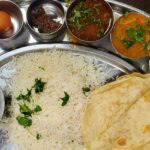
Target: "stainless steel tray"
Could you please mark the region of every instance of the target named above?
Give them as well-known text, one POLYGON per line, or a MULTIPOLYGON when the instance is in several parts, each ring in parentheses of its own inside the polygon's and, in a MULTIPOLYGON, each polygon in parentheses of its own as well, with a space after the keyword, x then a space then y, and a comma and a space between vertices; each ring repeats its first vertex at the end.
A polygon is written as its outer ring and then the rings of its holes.
MULTIPOLYGON (((103 71, 104 77, 105 75, 106 82, 109 82, 113 80, 117 77, 122 75, 132 73, 130 72, 136 71, 136 68, 120 58, 106 52, 103 49, 99 50, 94 49, 89 47, 81 46, 77 45, 75 46, 71 44, 65 44, 58 43, 54 44, 40 44, 32 45, 20 48, 17 49, 4 54, 0 56, 0 87, 4 92, 4 94, 8 87, 11 87, 11 82, 12 76, 15 72, 15 65, 13 61, 11 61, 14 56, 25 55, 23 54, 28 53, 46 51, 59 50, 71 53, 76 57, 80 56, 80 57, 84 58, 85 61, 88 61, 94 64, 97 69, 103 71)), ((4 130, 0 128, 0 148, 5 145, 6 146, 7 144, 7 140, 6 135, 7 135, 4 130)), ((11 149, 13 145, 9 148, 11 149)))
MULTIPOLYGON (((118 2, 114 0, 106 0, 109 2, 113 9, 114 13, 115 20, 126 12, 137 12, 143 14, 147 16, 149 16, 150 15, 145 12, 140 10, 133 7, 120 2, 118 2)), ((140 59, 136 59, 132 60, 133 59, 129 59, 125 60, 127 61, 131 64, 135 66, 138 70, 144 73, 148 72, 149 69, 148 58, 144 58, 140 59)), ((109 36, 107 37, 106 37, 101 45, 101 47, 96 47, 97 49, 102 50, 102 49, 106 51, 108 53, 116 54, 115 51, 112 46, 109 36)), ((25 1, 19 0, 15 0, 13 1, 19 4, 22 11, 23 16, 25 24, 26 24, 26 11, 31 1, 32 0, 23 0, 25 1)), ((36 44, 41 44, 37 41, 30 35, 30 37, 27 45, 36 44)), ((67 34, 66 34, 62 42, 63 43, 71 43, 68 39, 67 34)), ((67 9, 66 5, 65 0, 60 0, 62 3, 65 9, 66 11, 67 9)), ((0 55, 7 52, 6 50, 2 49, 0 49, 0 55)), ((120 57, 119 55, 118 57, 120 57)))
MULTIPOLYGON (((129 63, 130 60, 127 61, 114 55, 114 51, 111 45, 109 38, 110 37, 106 38, 102 46, 98 48, 94 48, 85 46, 71 44, 68 40, 66 36, 62 43, 41 44, 39 43, 30 35, 30 39, 28 45, 24 47, 19 48, 9 52, 6 51, 1 49, 0 52, 0 64, 0 85, 4 91, 9 85, 9 81, 10 83, 11 76, 15 70, 13 65, 11 62, 13 56, 24 55, 22 54, 49 50, 47 51, 56 50, 60 50, 64 51, 71 52, 76 56, 81 55, 86 61, 90 61, 98 67, 102 68, 103 71, 108 82, 115 79, 117 77, 126 74, 130 74, 131 72, 138 71, 137 69, 137 65, 135 65, 136 67, 129 63)), ((144 12, 134 8, 114 1, 109 0, 109 2, 112 6, 114 11, 115 17, 116 19, 126 11, 134 11, 139 12, 145 14, 144 12)), ((5 133, 1 129, 0 131, 0 147, 5 143, 6 139, 5 133)), ((21 8, 24 15, 24 22, 25 20, 25 12, 28 6, 28 1, 24 1, 23 3, 19 3, 21 8)), ((141 65, 139 68, 145 67, 147 64, 145 60, 139 61, 139 59, 136 63, 136 61, 133 62, 141 65)), ((145 70, 143 69, 143 71, 147 71, 145 70)))

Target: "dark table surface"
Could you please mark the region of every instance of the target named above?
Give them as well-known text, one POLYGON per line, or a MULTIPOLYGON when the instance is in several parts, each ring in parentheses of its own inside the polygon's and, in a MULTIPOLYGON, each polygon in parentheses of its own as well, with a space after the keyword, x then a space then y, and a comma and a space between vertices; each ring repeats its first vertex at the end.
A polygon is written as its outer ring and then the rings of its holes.
POLYGON ((122 2, 135 7, 144 11, 150 14, 150 0, 115 0, 121 2, 122 2))

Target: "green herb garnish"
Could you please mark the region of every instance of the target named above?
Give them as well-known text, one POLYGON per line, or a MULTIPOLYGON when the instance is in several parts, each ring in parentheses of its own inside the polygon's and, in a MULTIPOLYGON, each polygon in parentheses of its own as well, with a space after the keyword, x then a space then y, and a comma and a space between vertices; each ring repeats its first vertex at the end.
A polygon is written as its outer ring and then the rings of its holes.
POLYGON ((79 31, 82 27, 82 26, 79 20, 77 20, 76 24, 79 31))
POLYGON ((145 43, 144 45, 144 49, 148 50, 149 52, 150 50, 150 43, 145 43))
POLYGON ((41 134, 37 133, 36 135, 36 139, 39 140, 41 138, 41 134))
POLYGON ((92 9, 91 11, 91 8, 87 8, 89 9, 85 9, 83 12, 84 15, 86 15, 90 13, 91 13, 92 9))
POLYGON ((129 48, 134 45, 135 42, 131 40, 129 40, 125 38, 122 40, 122 41, 126 48, 129 48))
POLYGON ((130 27, 126 30, 127 36, 127 37, 122 40, 122 42, 125 46, 126 48, 130 48, 132 46, 137 42, 144 42, 144 35, 145 31, 144 27, 139 24, 134 24, 133 26, 135 27, 130 27))
POLYGON ((129 12, 126 11, 124 14, 125 17, 127 17, 129 13, 129 12))
POLYGON ((93 18, 93 23, 98 24, 98 25, 101 24, 101 20, 94 17, 93 18))
POLYGON ((67 94, 68 93, 64 91, 65 96, 62 98, 60 99, 64 102, 62 102, 62 106, 65 106, 69 100, 70 96, 67 94))
POLYGON ((25 100, 30 101, 31 97, 31 90, 27 89, 27 94, 22 94, 22 93, 16 98, 18 101, 21 100, 25 100))
POLYGON ((21 125, 25 128, 31 126, 32 124, 32 120, 30 118, 21 116, 17 116, 16 119, 20 125, 21 125))
POLYGON ((133 38, 134 38, 134 34, 135 32, 134 28, 129 28, 126 30, 128 37, 133 38))
POLYGON ((77 27, 79 31, 82 27, 83 25, 83 23, 81 23, 81 20, 84 20, 88 15, 89 13, 90 15, 91 9, 91 8, 86 9, 88 8, 85 9, 83 5, 83 2, 80 2, 79 5, 79 7, 74 9, 70 18, 69 19, 70 25, 73 27, 77 27))
POLYGON ((67 7, 70 5, 71 1, 72 0, 65 0, 66 6, 67 7))
POLYGON ((35 83, 33 87, 35 88, 35 93, 38 93, 43 92, 44 86, 46 83, 42 81, 41 82, 41 77, 40 79, 36 78, 35 81, 35 83))
POLYGON ((24 105, 19 105, 20 107, 20 112, 26 116, 31 116, 33 112, 26 104, 22 104, 24 105))
POLYGON ((85 95, 86 92, 90 92, 91 90, 90 86, 88 87, 83 87, 82 90, 85 95))
POLYGON ((134 39, 135 37, 136 42, 143 42, 144 40, 144 31, 140 30, 140 31, 135 32, 134 39))
POLYGON ((145 25, 149 27, 150 25, 150 18, 146 20, 145 25))
POLYGON ((141 28, 137 30, 136 30, 133 28, 128 28, 127 30, 127 34, 129 38, 131 38, 136 42, 143 42, 144 40, 144 32, 145 32, 143 28, 141 28))
POLYGON ((34 112, 38 112, 42 111, 42 108, 38 105, 34 108, 34 112))
POLYGON ((101 28, 99 31, 99 32, 104 33, 105 30, 103 29, 105 28, 101 28))

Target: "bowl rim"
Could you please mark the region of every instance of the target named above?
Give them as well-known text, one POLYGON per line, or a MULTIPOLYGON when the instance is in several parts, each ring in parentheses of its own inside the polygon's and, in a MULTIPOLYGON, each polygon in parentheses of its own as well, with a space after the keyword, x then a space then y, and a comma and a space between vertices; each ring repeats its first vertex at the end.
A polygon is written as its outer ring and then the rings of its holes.
MULTIPOLYGON (((116 54, 117 54, 123 58, 133 60, 141 59, 147 57, 149 56, 147 54, 147 56, 132 58, 134 57, 129 57, 125 55, 124 55, 118 51, 116 47, 114 45, 112 41, 112 32, 111 32, 109 36, 110 38, 111 44, 116 54)), ((149 16, 145 14, 142 14, 138 12, 127 12, 130 14, 139 14, 144 16, 148 18, 149 18, 149 16)), ((124 15, 120 16, 118 19, 117 18, 115 22, 114 20, 114 24, 112 29, 113 31, 113 29, 115 25, 123 16, 124 15)))
POLYGON ((74 35, 70 29, 69 25, 68 24, 68 18, 67 20, 68 16, 67 18, 69 12, 70 12, 71 7, 74 7, 76 4, 77 3, 81 2, 83 0, 76 0, 72 1, 67 10, 65 18, 65 22, 68 30, 74 38, 84 43, 88 43, 86 44, 90 43, 88 44, 98 42, 102 40, 108 36, 112 30, 113 29, 114 19, 114 15, 113 10, 111 6, 107 1, 103 1, 108 7, 110 10, 112 18, 111 16, 111 22, 109 28, 108 26, 108 31, 103 36, 96 40, 90 41, 91 40, 87 40, 89 41, 81 39, 75 35, 74 35))
MULTIPOLYGON (((15 7, 16 5, 16 7, 18 10, 20 14, 21 20, 21 24, 19 28, 16 33, 9 37, 1 39, 0 37, 1 42, 2 41, 5 41, 12 40, 19 34, 23 27, 24 23, 23 16, 20 8, 19 5, 14 2, 10 0, 0 0, 0 4, 2 2, 8 2, 9 4, 13 4, 15 7)), ((6 10, 6 12, 7 12, 7 11, 6 10)))
MULTIPOLYGON (((54 31, 49 33, 42 33, 38 32, 30 25, 28 15, 30 10, 29 10, 33 5, 34 7, 34 4, 39 2, 40 4, 40 0, 33 0, 30 4, 28 8, 27 7, 26 16, 26 22, 27 26, 32 33, 40 36, 49 36, 54 34, 60 31, 63 27, 65 23, 65 11, 63 6, 59 1, 55 0, 49 0, 49 3, 55 2, 56 3, 62 8, 60 9, 63 14, 64 15, 62 19, 63 21, 59 28, 56 28, 58 29, 54 31)), ((42 1, 41 2, 42 4, 42 1)))

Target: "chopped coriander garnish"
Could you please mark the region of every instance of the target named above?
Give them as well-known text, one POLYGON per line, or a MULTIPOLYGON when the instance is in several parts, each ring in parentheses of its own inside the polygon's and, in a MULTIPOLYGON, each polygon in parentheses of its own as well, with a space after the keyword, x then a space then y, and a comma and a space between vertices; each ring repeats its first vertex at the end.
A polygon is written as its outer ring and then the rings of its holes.
POLYGON ((144 31, 140 30, 140 31, 135 32, 134 39, 135 37, 136 42, 143 42, 144 40, 144 31))
POLYGON ((76 23, 78 29, 79 31, 82 27, 81 22, 80 24, 79 18, 76 23))
POLYGON ((149 52, 150 50, 150 43, 145 43, 144 45, 144 49, 148 50, 149 52))
POLYGON ((22 94, 22 93, 15 99, 20 100, 25 100, 30 101, 31 97, 31 90, 27 89, 27 94, 22 94))
POLYGON ((150 18, 146 20, 145 24, 146 26, 150 26, 150 18))
POLYGON ((102 33, 104 33, 104 28, 101 28, 99 31, 102 33))
POLYGON ((60 99, 64 102, 62 102, 62 106, 65 106, 69 100, 70 97, 67 92, 64 91, 65 96, 62 98, 60 99))
POLYGON ((144 35, 145 31, 144 27, 139 24, 134 24, 133 27, 129 27, 126 31, 127 35, 127 37, 122 40, 122 42, 125 46, 126 48, 130 48, 132 46, 137 42, 144 42, 144 35))
POLYGON ((38 112, 42 111, 42 108, 38 105, 34 108, 34 112, 38 112))
POLYGON ((46 83, 42 81, 41 82, 41 77, 40 79, 36 78, 35 81, 35 83, 33 87, 35 88, 35 93, 38 93, 43 92, 44 86, 46 83))
POLYGON ((125 17, 127 17, 129 13, 129 12, 126 11, 124 14, 125 17))
POLYGON ((85 95, 86 92, 90 92, 91 91, 90 86, 88 87, 83 87, 82 90, 85 95))
POLYGON ((92 18, 93 22, 94 23, 98 25, 101 24, 101 20, 94 17, 92 18))
POLYGON ((66 6, 67 8, 70 4, 71 0, 65 0, 66 6))
POLYGON ((20 107, 20 112, 26 116, 31 116, 33 112, 26 104, 22 104, 24 105, 19 105, 20 107))
POLYGON ((29 118, 25 116, 24 117, 22 116, 17 116, 16 119, 20 125, 21 125, 25 128, 28 127, 32 125, 32 120, 29 118))
POLYGON ((88 14, 91 13, 91 8, 87 8, 89 9, 85 9, 83 12, 84 14, 88 14))
POLYGON ((126 39, 125 37, 122 41, 126 48, 130 48, 132 45, 133 47, 134 41, 126 39))
POLYGON ((36 139, 39 140, 41 138, 41 134, 37 133, 36 135, 36 139))
POLYGON ((129 28, 126 30, 128 37, 133 38, 134 38, 134 34, 135 32, 134 28, 129 28))
POLYGON ((75 9, 74 12, 74 18, 78 18, 82 16, 81 15, 80 11, 79 11, 75 9))

